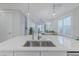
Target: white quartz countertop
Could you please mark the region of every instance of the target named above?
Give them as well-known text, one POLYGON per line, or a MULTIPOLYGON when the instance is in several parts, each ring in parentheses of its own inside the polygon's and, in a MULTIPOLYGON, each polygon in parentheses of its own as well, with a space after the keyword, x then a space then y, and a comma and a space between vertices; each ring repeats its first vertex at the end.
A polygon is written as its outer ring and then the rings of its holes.
POLYGON ((79 41, 75 39, 68 37, 62 36, 58 36, 58 38, 57 38, 59 41, 61 45, 64 45, 62 46, 68 50, 66 51, 79 51, 79 41))
POLYGON ((78 41, 74 39, 75 40, 71 40, 71 44, 70 49, 67 50, 69 51, 79 51, 79 41, 78 41))
POLYGON ((26 41, 31 40, 32 40, 32 36, 30 35, 24 35, 26 36, 21 36, 15 37, 6 41, 5 41, 1 43, 0 44, 0 51, 7 51, 5 50, 14 51, 41 51, 39 50, 44 51, 66 51, 66 47, 65 49, 58 41, 57 38, 58 36, 53 35, 55 36, 49 35, 51 36, 47 35, 43 35, 41 40, 50 40, 57 46, 55 47, 23 47, 23 45, 24 45, 26 41))

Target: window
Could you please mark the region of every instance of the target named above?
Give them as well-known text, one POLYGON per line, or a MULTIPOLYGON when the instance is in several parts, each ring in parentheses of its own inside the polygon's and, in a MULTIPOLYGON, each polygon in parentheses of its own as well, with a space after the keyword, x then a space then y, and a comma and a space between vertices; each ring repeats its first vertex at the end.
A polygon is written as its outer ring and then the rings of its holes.
POLYGON ((62 24, 63 26, 63 22, 64 21, 60 20, 58 22, 58 31, 59 33, 63 33, 63 29, 62 24))
POLYGON ((49 22, 47 22, 46 25, 46 30, 49 31, 50 31, 51 27, 51 23, 49 22))
POLYGON ((72 35, 71 24, 71 16, 66 16, 68 17, 65 17, 60 20, 58 20, 58 32, 65 35, 72 35))

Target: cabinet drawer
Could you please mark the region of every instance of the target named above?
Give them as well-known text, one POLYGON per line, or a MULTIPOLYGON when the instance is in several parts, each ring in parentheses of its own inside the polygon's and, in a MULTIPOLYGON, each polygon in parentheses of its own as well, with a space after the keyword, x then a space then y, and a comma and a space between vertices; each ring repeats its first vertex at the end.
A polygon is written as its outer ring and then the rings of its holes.
POLYGON ((42 51, 41 54, 43 56, 66 56, 66 52, 62 51, 42 51))
POLYGON ((67 51, 67 56, 79 56, 79 51, 67 51))
POLYGON ((13 56, 13 52, 11 51, 0 51, 0 56, 13 56))
POLYGON ((14 56, 39 56, 39 52, 35 51, 15 51, 14 54, 14 56))
POLYGON ((67 53, 67 56, 79 56, 79 53, 67 53))

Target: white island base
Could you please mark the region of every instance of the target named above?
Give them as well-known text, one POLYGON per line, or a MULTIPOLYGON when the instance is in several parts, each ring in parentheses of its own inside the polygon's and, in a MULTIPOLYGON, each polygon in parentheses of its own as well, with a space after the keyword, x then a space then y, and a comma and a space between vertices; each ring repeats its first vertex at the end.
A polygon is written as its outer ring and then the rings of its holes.
POLYGON ((66 52, 64 51, 0 51, 0 56, 66 56, 66 52))

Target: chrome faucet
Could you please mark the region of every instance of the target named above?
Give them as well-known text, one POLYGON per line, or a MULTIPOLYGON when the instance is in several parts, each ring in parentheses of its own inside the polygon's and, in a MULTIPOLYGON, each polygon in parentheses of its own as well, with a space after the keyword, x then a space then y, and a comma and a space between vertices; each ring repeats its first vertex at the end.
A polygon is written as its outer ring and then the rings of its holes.
POLYGON ((34 41, 34 30, 32 30, 32 38, 34 41))
POLYGON ((32 38, 34 41, 34 31, 32 34, 32 38))
MULTIPOLYGON (((38 28, 37 34, 37 38, 36 36, 37 40, 40 40, 41 36, 41 33, 39 29, 38 28)), ((35 32, 33 30, 32 34, 32 38, 34 41, 35 37, 35 32)))
POLYGON ((39 28, 38 31, 38 39, 39 41, 41 37, 40 33, 41 35, 39 28))

